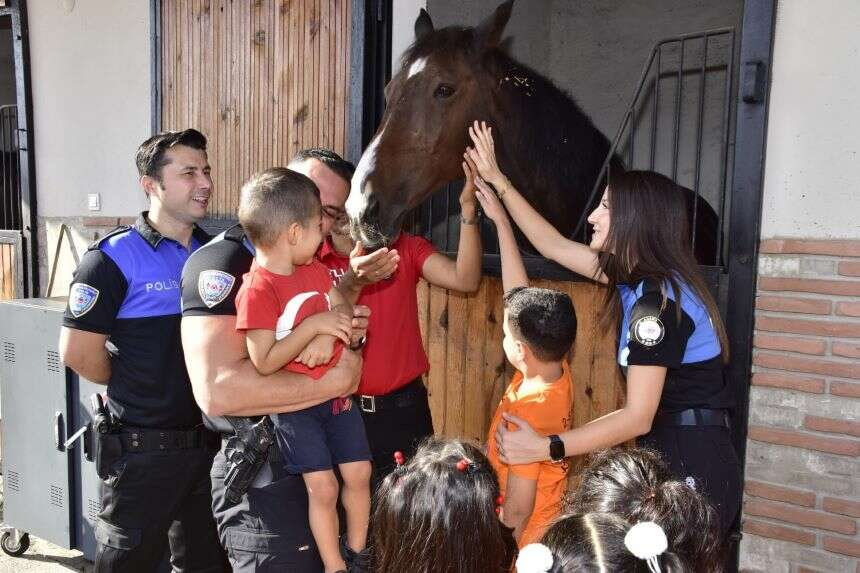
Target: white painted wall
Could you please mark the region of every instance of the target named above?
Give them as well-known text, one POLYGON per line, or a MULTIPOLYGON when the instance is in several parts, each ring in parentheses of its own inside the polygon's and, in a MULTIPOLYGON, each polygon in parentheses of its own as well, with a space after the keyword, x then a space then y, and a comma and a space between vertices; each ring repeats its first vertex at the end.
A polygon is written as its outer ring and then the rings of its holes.
POLYGON ((54 0, 28 2, 29 33, 38 209, 39 217, 95 215, 126 216, 144 208, 146 200, 138 185, 134 157, 137 147, 150 133, 150 107, 151 103, 149 2, 140 0, 79 0, 71 12, 65 10, 62 2, 54 0), (101 212, 87 211, 87 193, 101 192, 101 212))
POLYGON ((777 12, 768 129, 762 224, 762 238, 783 237, 860 239, 860 74, 858 70, 860 47, 857 32, 860 28, 860 4, 855 0, 828 0, 817 2, 779 2, 777 12))
POLYGON ((405 49, 409 47, 414 40, 414 23, 422 7, 426 9, 427 0, 396 0, 393 4, 392 59, 392 67, 396 70, 400 58, 405 49))

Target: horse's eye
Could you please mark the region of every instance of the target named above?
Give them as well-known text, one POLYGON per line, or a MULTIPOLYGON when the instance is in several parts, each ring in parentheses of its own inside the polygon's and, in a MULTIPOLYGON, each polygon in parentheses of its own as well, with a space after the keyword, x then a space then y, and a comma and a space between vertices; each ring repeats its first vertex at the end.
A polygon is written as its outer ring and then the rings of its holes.
POLYGON ((456 89, 452 86, 447 84, 440 84, 436 89, 434 93, 434 98, 440 99, 444 99, 449 97, 453 95, 456 89))

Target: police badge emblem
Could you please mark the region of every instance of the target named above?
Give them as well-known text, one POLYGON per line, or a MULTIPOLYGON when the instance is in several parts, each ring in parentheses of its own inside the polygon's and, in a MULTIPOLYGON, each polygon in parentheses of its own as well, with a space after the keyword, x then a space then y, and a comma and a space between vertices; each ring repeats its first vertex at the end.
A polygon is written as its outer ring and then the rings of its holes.
POLYGON ((235 277, 228 273, 217 270, 208 270, 200 273, 198 280, 198 292, 204 304, 209 308, 211 308, 223 301, 229 294, 235 282, 235 277))
POLYGON ((659 318, 654 316, 648 316, 638 319, 634 324, 632 329, 635 340, 644 346, 651 347, 660 343, 664 337, 665 333, 665 329, 659 318))
POLYGON ((84 283, 74 283, 70 289, 68 303, 70 312, 75 318, 79 318, 84 315, 92 309, 97 301, 99 294, 99 290, 91 286, 84 283))

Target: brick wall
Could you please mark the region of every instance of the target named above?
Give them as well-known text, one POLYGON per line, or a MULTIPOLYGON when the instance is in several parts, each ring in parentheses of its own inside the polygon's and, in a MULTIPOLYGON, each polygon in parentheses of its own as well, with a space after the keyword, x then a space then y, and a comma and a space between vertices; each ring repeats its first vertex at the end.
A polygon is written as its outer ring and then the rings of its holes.
POLYGON ((860 400, 860 240, 792 240, 763 240, 760 251, 748 441, 741 570, 794 573, 834 571, 860 573, 860 537, 857 524, 860 517, 860 400))

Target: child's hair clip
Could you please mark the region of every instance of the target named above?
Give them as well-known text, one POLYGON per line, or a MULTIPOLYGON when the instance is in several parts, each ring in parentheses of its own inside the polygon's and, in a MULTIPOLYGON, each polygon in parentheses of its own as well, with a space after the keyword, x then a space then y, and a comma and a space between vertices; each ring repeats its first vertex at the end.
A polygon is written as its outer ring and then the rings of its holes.
POLYGON ((473 461, 468 459, 464 457, 456 463, 456 467, 459 471, 468 473, 470 475, 474 474, 478 469, 477 465, 473 461))

